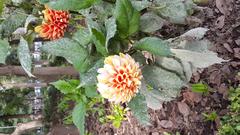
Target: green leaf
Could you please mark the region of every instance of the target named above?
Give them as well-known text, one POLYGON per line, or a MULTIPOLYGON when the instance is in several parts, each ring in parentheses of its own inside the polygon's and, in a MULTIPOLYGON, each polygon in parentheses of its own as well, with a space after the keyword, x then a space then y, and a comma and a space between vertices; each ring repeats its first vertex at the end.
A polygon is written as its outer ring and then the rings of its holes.
POLYGON ((191 37, 195 39, 202 39, 206 33, 209 29, 201 27, 196 28, 192 29, 181 35, 181 37, 191 37))
POLYGON ((24 27, 17 28, 13 33, 13 35, 22 35, 22 36, 26 35, 28 31, 28 27, 32 22, 36 22, 38 19, 38 18, 32 15, 28 15, 28 17, 26 19, 24 27))
POLYGON ((68 82, 63 80, 59 80, 59 81, 51 83, 54 87, 61 91, 61 93, 65 94, 74 93, 74 92, 79 84, 79 82, 77 79, 78 82, 72 82, 74 81, 68 82))
POLYGON ((146 65, 146 61, 147 61, 144 55, 140 52, 137 52, 131 55, 134 59, 134 60, 140 64, 140 66, 145 65, 146 65))
POLYGON ((131 35, 138 31, 139 28, 140 16, 139 12, 135 9, 133 7, 130 1, 128 0, 117 0, 116 5, 115 12, 115 16, 117 23, 117 27, 119 34, 120 37, 122 38, 126 38, 131 35))
POLYGON ((48 3, 50 1, 48 0, 38 0, 39 3, 44 4, 48 3))
POLYGON ((185 1, 179 0, 156 0, 156 7, 153 8, 159 15, 169 20, 170 22, 180 24, 184 24, 185 22, 186 17, 188 16, 188 12, 186 11, 190 10, 191 7, 187 5, 185 5, 185 1))
POLYGON ((216 53, 209 51, 201 52, 197 52, 188 50, 180 49, 171 49, 171 50, 175 55, 177 57, 184 61, 190 62, 192 65, 198 68, 205 68, 211 65, 216 63, 220 63, 224 61, 224 60, 218 57, 216 53))
POLYGON ((91 68, 93 61, 93 60, 92 56, 89 56, 89 54, 82 64, 80 68, 80 74, 84 73, 90 69, 88 68, 91 68))
POLYGON ((89 71, 85 73, 83 73, 80 75, 80 79, 81 83, 80 82, 80 87, 81 87, 85 86, 83 87, 95 85, 97 82, 97 73, 98 75, 97 70, 102 67, 103 67, 103 60, 101 59, 99 60, 95 63, 91 69, 89 69, 89 71))
POLYGON ((136 10, 140 11, 150 6, 151 6, 152 3, 146 0, 136 1, 138 0, 131 0, 131 2, 133 6, 136 10))
POLYGON ((2 14, 6 0, 1 0, 0 3, 0 16, 2 14))
POLYGON ((140 41, 134 44, 134 47, 139 50, 146 51, 147 51, 155 55, 162 56, 169 56, 171 53, 170 48, 168 44, 168 42, 167 42, 155 37, 147 37, 140 40, 140 41))
POLYGON ((100 24, 95 21, 91 18, 87 16, 86 17, 86 23, 88 27, 89 30, 90 28, 91 32, 90 30, 91 34, 92 34, 92 29, 96 29, 96 30, 101 32, 101 28, 100 24))
POLYGON ((87 97, 92 98, 97 96, 98 95, 96 86, 94 85, 90 86, 86 86, 85 89, 85 93, 87 97))
POLYGON ((161 29, 164 24, 165 20, 160 17, 154 13, 152 12, 148 12, 144 14, 143 14, 140 19, 140 30, 144 32, 148 32, 148 33, 157 31, 157 30, 161 29))
POLYGON ((23 0, 10 0, 14 3, 16 4, 20 4, 25 1, 23 0))
POLYGON ((196 84, 192 84, 192 90, 193 92, 202 93, 207 93, 208 91, 208 86, 206 84, 198 83, 196 84))
POLYGON ((145 80, 142 80, 142 84, 141 86, 140 93, 144 95, 146 99, 147 106, 152 109, 155 110, 161 109, 162 108, 162 104, 164 101, 168 101, 172 100, 172 97, 169 96, 165 93, 167 92, 162 92, 158 90, 153 88, 149 85, 146 84, 145 80))
POLYGON ((103 33, 96 30, 97 29, 92 29, 93 37, 93 41, 96 47, 97 51, 103 55, 103 56, 107 56, 108 53, 106 47, 105 48, 106 39, 103 33))
POLYGON ((86 28, 80 28, 75 34, 74 32, 73 39, 74 40, 75 40, 80 44, 84 46, 88 45, 90 43, 91 39, 91 35, 88 29, 86 28))
POLYGON ((99 0, 60 0, 56 1, 51 1, 46 4, 53 9, 60 10, 78 10, 85 9, 91 6, 96 2, 99 0))
POLYGON ((128 104, 128 106, 131 110, 133 113, 133 114, 141 124, 146 125, 151 125, 150 122, 150 118, 148 114, 146 101, 144 96, 140 94, 137 94, 128 104))
POLYGON ((9 53, 10 46, 9 45, 9 44, 7 40, 1 40, 0 38, 0 63, 5 64, 5 62, 6 58, 9 53))
POLYGON ((211 114, 202 113, 202 114, 205 118, 206 121, 215 121, 218 116, 216 112, 215 111, 213 112, 209 113, 211 114))
POLYGON ((167 70, 162 69, 161 67, 155 66, 150 66, 148 65, 144 67, 142 71, 143 72, 143 76, 147 84, 148 85, 153 89, 160 91, 163 100, 169 101, 170 98, 176 97, 179 93, 181 89, 185 84, 185 81, 181 80, 181 78, 177 75, 174 73, 167 70))
POLYGON ((170 71, 177 74, 180 77, 186 80, 188 80, 188 78, 189 78, 192 76, 192 70, 188 71, 185 70, 186 68, 183 62, 175 58, 163 57, 157 57, 159 56, 155 57, 155 59, 156 63, 160 65, 161 67, 170 71), (189 72, 191 73, 190 76, 190 77, 186 76, 188 75, 184 73, 189 72))
POLYGON ((17 52, 18 53, 18 57, 21 64, 21 65, 25 71, 28 75, 30 77, 34 77, 34 74, 33 76, 31 72, 32 66, 32 59, 30 53, 29 47, 27 41, 22 37, 21 37, 17 52))
POLYGON ((106 43, 105 46, 108 51, 108 48, 109 40, 115 36, 117 29, 116 21, 115 18, 112 17, 110 18, 107 20, 106 19, 105 25, 107 33, 106 39, 106 43))
POLYGON ((84 134, 85 132, 85 124, 84 126, 85 122, 86 109, 86 105, 82 102, 81 102, 77 104, 74 109, 72 114, 73 122, 78 129, 79 129, 80 133, 80 134, 84 134))
POLYGON ((23 11, 17 10, 18 11, 14 11, 7 19, 2 22, 2 32, 4 36, 9 36, 18 28, 23 25, 27 17, 27 16, 23 11))
MULTIPOLYGON (((204 68, 209 66, 215 63, 219 63, 224 62, 224 60, 218 57, 216 53, 209 51, 209 48, 211 48, 211 42, 205 39, 202 39, 207 30, 208 29, 202 28, 197 28, 190 30, 184 34, 179 37, 175 38, 174 40, 170 39, 169 41, 171 41, 169 43, 172 49, 171 50, 173 53, 174 57, 170 59, 173 59, 179 63, 180 63, 183 69, 186 80, 189 81, 193 73, 197 71, 197 68, 204 68)), ((169 69, 167 65, 171 65, 169 64, 171 63, 167 64, 164 60, 158 63, 169 69)), ((173 67, 173 63, 172 66, 170 67, 173 67)))
POLYGON ((97 2, 94 6, 89 7, 91 8, 85 9, 80 11, 80 13, 86 17, 91 18, 97 18, 97 21, 103 24, 105 21, 113 15, 113 12, 115 5, 109 2, 105 1, 99 1, 101 2, 97 2))
POLYGON ((88 55, 88 54, 87 50, 80 45, 76 42, 70 39, 66 38, 64 38, 57 40, 48 42, 44 45, 42 46, 42 50, 50 54, 57 56, 61 56, 65 58, 73 64, 75 68, 81 72, 83 68, 82 65, 86 59, 88 55))

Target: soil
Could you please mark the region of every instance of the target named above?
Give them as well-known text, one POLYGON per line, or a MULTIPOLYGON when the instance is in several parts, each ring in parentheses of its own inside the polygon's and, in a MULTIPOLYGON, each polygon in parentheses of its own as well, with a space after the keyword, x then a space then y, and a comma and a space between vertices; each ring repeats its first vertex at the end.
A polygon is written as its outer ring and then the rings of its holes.
MULTIPOLYGON (((95 135, 115 135, 113 134, 122 135, 161 135, 163 132, 174 133, 178 132, 182 135, 215 135, 219 126, 221 117, 227 113, 228 111, 227 107, 229 103, 227 99, 228 91, 230 87, 238 87, 240 80, 240 75, 238 74, 240 71, 240 0, 209 0, 209 4, 202 7, 199 12, 195 13, 193 18, 191 19, 196 21, 188 26, 165 26, 162 30, 158 32, 161 36, 166 38, 178 36, 184 32, 194 27, 205 27, 210 29, 206 36, 213 44, 212 50, 218 53, 220 57, 228 61, 222 64, 217 64, 205 69, 201 70, 194 74, 191 81, 192 83, 203 82, 209 85, 211 92, 205 95, 194 93, 188 88, 183 89, 180 96, 175 100, 170 102, 164 103, 163 108, 156 111, 148 109, 151 116, 151 121, 152 125, 148 127, 142 127, 130 113, 126 116, 128 120, 123 122, 120 128, 116 129, 110 124, 100 124, 94 116, 90 116, 87 118, 86 127, 89 132, 95 135), (202 114, 204 113, 208 114, 212 112, 217 112, 217 119, 214 121, 207 121, 202 114)), ((74 135, 78 133, 70 133, 74 135)))

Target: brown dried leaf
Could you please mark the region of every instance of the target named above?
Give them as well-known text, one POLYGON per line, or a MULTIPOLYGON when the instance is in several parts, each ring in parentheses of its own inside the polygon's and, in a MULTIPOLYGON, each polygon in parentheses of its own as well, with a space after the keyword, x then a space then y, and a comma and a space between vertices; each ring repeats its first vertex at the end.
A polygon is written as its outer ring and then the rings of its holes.
POLYGON ((233 49, 234 51, 234 57, 240 59, 240 48, 235 48, 233 49))
POLYGON ((199 103, 202 99, 202 98, 201 94, 192 92, 190 91, 185 92, 183 94, 183 98, 189 102, 191 103, 196 102, 194 103, 199 103))
POLYGON ((222 14, 226 15, 228 11, 227 4, 226 5, 226 0, 216 0, 216 6, 222 14))
POLYGON ((218 29, 222 29, 224 27, 225 23, 225 16, 223 15, 219 17, 218 18, 215 23, 215 24, 218 29))
POLYGON ((216 71, 212 72, 209 78, 210 80, 209 79, 210 83, 215 84, 218 86, 219 86, 221 82, 222 74, 221 75, 220 71, 216 71))
POLYGON ((178 102, 178 104, 177 102, 178 108, 181 114, 183 114, 184 117, 188 116, 190 113, 190 109, 188 105, 186 103, 182 102, 178 102))
POLYGON ((226 84, 222 83, 224 84, 221 84, 218 90, 219 93, 223 94, 223 98, 227 100, 228 98, 227 94, 228 96, 228 86, 227 88, 226 84))
POLYGON ((159 123, 159 125, 163 127, 164 128, 172 128, 173 126, 173 122, 169 120, 161 120, 159 123))
POLYGON ((233 51, 229 44, 228 43, 224 43, 223 45, 225 49, 226 49, 230 52, 233 53, 233 51))

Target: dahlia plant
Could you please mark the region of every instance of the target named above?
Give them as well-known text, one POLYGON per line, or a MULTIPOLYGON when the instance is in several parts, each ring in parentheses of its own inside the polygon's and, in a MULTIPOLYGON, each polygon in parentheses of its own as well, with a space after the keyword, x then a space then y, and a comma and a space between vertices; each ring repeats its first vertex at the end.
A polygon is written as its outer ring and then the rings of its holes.
POLYGON ((203 37, 209 29, 200 27, 190 30, 177 37, 166 39, 162 35, 156 33, 166 24, 185 25, 193 21, 190 16, 198 9, 196 4, 191 0, 152 0, 151 2, 147 0, 55 0, 40 0, 32 2, 36 6, 31 11, 32 15, 24 9, 17 9, 9 15, 5 15, 7 11, 3 10, 2 17, 7 18, 2 21, 1 25, 2 40, 0 40, 0 62, 5 64, 5 59, 10 50, 7 38, 13 35, 20 40, 18 51, 21 64, 29 76, 34 76, 31 72, 31 59, 28 48, 32 41, 30 37, 35 36, 40 37, 44 40, 44 44, 41 48, 46 54, 63 57, 80 73, 79 84, 72 89, 72 85, 60 80, 52 85, 60 89, 65 93, 69 93, 69 87, 72 94, 77 91, 77 104, 72 115, 74 124, 78 127, 81 133, 84 133, 84 122, 89 99, 93 97, 81 95, 81 90, 87 93, 91 90, 97 92, 109 102, 116 104, 126 105, 141 124, 146 125, 151 124, 147 111, 147 107, 155 110, 161 108, 163 102, 172 100, 177 96, 183 86, 187 87, 193 73, 199 68, 204 68, 216 63, 220 63, 224 61, 213 52, 207 49, 211 47, 211 43, 203 37), (63 84, 67 86, 67 90, 63 88, 63 84))

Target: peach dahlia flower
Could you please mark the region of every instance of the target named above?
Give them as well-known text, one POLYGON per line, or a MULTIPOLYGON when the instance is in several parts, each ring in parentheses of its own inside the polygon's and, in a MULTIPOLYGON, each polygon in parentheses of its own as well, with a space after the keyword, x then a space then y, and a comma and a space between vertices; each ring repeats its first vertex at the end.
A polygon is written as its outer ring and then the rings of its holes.
POLYGON ((98 90, 103 97, 108 99, 110 102, 121 103, 129 102, 136 94, 137 93, 139 88, 140 88, 142 76, 141 71, 139 65, 131 56, 120 53, 120 55, 116 55, 107 57, 104 62, 104 67, 99 69, 98 71, 99 75, 97 77, 98 82, 97 87, 98 90))

